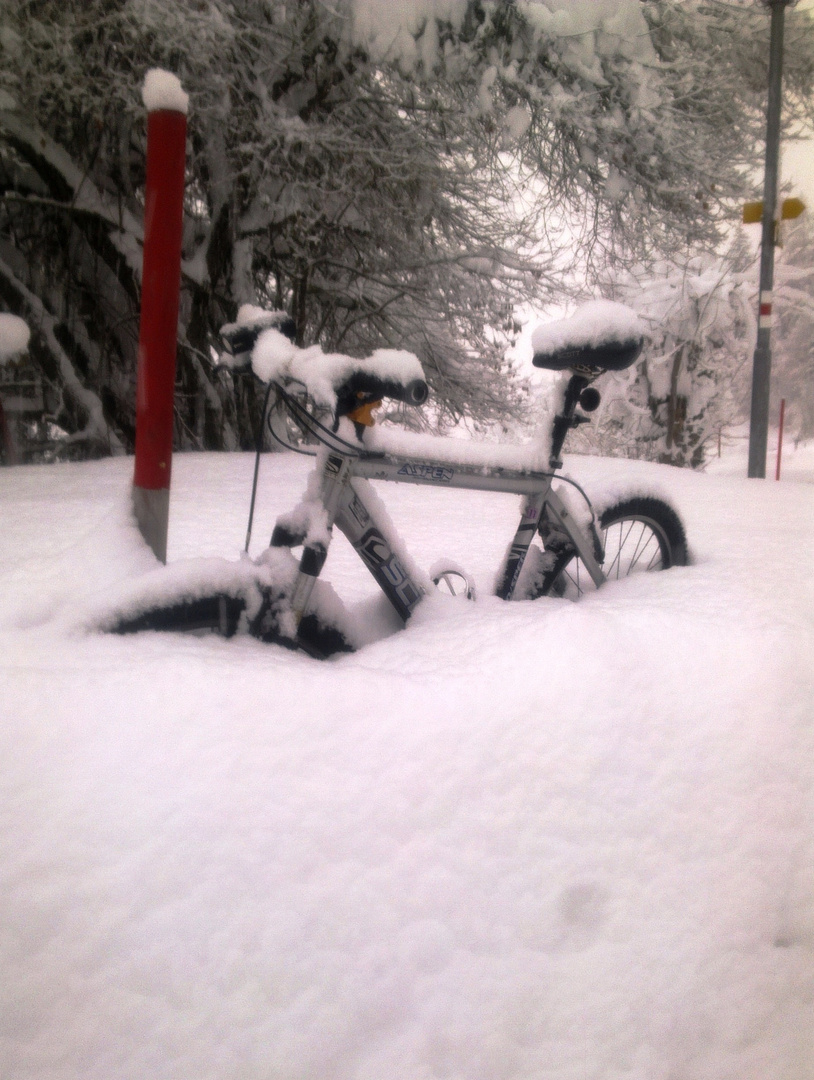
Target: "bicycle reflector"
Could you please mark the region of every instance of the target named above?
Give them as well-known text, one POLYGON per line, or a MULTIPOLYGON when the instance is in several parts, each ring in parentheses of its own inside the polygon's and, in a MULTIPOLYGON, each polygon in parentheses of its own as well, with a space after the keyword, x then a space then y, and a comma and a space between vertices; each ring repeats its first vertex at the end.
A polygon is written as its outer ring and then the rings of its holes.
POLYGON ((586 412, 592 412, 596 410, 600 404, 601 398, 600 392, 595 387, 586 387, 581 393, 579 399, 579 406, 586 412))

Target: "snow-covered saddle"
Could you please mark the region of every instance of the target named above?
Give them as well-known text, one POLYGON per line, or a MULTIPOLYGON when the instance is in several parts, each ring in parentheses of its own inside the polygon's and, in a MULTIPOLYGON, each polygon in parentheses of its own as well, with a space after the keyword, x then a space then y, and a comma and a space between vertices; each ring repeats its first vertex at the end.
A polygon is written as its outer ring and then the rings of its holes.
POLYGON ((597 374, 603 371, 618 371, 630 367, 640 354, 643 345, 645 329, 636 312, 624 305, 604 299, 585 304, 568 318, 538 326, 532 334, 533 366, 558 371, 574 368, 597 374))

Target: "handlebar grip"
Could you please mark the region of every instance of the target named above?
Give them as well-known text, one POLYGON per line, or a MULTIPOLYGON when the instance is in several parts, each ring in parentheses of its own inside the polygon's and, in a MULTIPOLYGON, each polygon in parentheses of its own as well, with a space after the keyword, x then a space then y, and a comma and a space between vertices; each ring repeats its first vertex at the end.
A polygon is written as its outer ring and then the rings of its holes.
POLYGON ((280 313, 270 313, 266 319, 243 325, 237 324, 229 324, 221 328, 220 333, 227 352, 235 356, 251 352, 258 338, 263 331, 271 327, 277 329, 286 337, 293 341, 295 334, 295 325, 293 320, 280 313))
POLYGON ((257 327, 236 327, 227 331, 221 331, 221 336, 227 352, 233 355, 237 355, 251 351, 261 330, 257 327))
POLYGON ((422 405, 428 400, 429 392, 427 383, 422 379, 415 379, 406 383, 392 379, 384 379, 366 372, 357 371, 352 374, 337 391, 337 416, 346 415, 362 405, 385 398, 389 398, 414 406, 422 405))
POLYGON ((407 404, 418 406, 422 405, 427 401, 429 394, 428 384, 423 379, 417 379, 410 382, 403 387, 404 393, 400 400, 407 404))

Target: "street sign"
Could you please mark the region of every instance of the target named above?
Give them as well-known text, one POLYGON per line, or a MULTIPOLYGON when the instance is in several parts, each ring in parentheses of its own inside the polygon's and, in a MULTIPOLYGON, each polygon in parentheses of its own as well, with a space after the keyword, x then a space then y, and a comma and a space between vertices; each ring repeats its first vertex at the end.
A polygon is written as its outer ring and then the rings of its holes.
POLYGON ((781 207, 781 220, 787 220, 794 219, 800 216, 806 208, 802 200, 796 197, 783 200, 781 207))
MULTIPOLYGON (((781 211, 780 216, 781 220, 789 220, 799 217, 806 208, 802 200, 795 197, 784 199, 781 205, 781 211)), ((742 220, 744 224, 753 224, 762 222, 763 210, 763 201, 744 203, 742 220)))

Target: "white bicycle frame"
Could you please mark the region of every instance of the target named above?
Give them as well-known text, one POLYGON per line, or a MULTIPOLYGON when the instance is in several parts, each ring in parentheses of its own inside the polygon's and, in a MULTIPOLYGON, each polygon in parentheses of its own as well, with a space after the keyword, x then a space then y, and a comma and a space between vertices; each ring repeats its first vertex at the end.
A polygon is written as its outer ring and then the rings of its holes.
MULTIPOLYGON (((423 585, 415 580, 389 540, 389 524, 378 520, 375 507, 366 503, 362 486, 354 483, 355 478, 370 480, 506 493, 525 496, 519 524, 502 562, 496 594, 506 600, 512 599, 532 539, 545 515, 566 535, 597 587, 606 580, 600 565, 605 555, 593 522, 587 535, 552 486, 554 474, 410 457, 363 450, 345 453, 323 447, 317 456, 320 498, 329 535, 334 524, 344 533, 405 623, 425 592, 423 585)), ((296 625, 307 611, 312 591, 327 556, 327 548, 322 541, 309 542, 306 538, 290 600, 296 625)))

